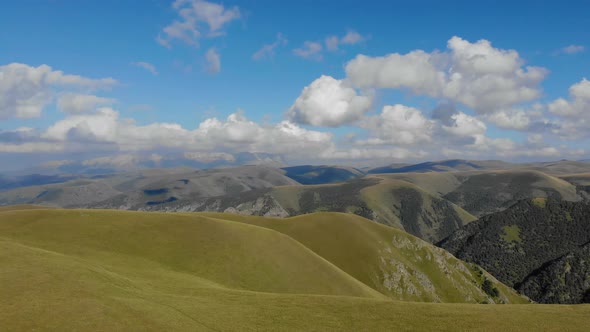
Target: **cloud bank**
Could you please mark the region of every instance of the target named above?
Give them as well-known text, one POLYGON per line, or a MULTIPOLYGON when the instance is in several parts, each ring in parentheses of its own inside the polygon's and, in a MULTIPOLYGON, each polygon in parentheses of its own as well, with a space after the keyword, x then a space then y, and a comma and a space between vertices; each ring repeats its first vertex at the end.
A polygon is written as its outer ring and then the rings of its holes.
MULTIPOLYGON (((104 95, 119 83, 113 78, 91 78, 65 73, 45 65, 37 66, 15 63, 0 66, 0 120, 40 117, 48 109, 54 108, 61 117, 46 128, 19 127, 15 129, 0 129, 0 153, 27 154, 50 154, 95 151, 106 155, 92 162, 138 163, 134 156, 139 153, 155 163, 162 161, 161 151, 174 151, 188 160, 202 161, 219 160, 232 161, 241 152, 276 154, 289 161, 330 162, 377 159, 387 161, 450 158, 501 158, 519 159, 542 158, 579 158, 588 154, 587 150, 567 144, 577 140, 590 138, 590 82, 585 77, 571 84, 567 96, 543 101, 542 84, 550 70, 528 65, 516 50, 498 49, 488 40, 471 41, 455 36, 447 41, 443 51, 414 50, 404 54, 394 53, 378 56, 356 55, 344 65, 343 78, 321 75, 307 84, 292 101, 285 104, 284 118, 274 123, 258 122, 248 118, 241 109, 223 118, 210 117, 198 123, 157 122, 141 124, 117 111, 118 100, 104 95), (382 102, 381 95, 388 90, 410 94, 408 100, 426 98, 433 107, 418 103, 382 102), (113 160, 115 154, 131 156, 113 160)), ((197 46, 202 35, 214 37, 224 33, 224 27, 242 15, 237 7, 228 8, 204 1, 177 0, 173 6, 180 18, 164 29, 163 38, 166 43, 179 42, 197 46)), ((293 53, 299 56, 319 60, 325 51, 336 51, 342 46, 360 43, 367 38, 351 30, 342 36, 328 36, 324 42, 307 42, 293 53)), ((251 56, 255 60, 271 58, 277 48, 288 43, 281 34, 274 42, 264 46, 251 56)), ((210 47, 205 54, 206 70, 214 74, 221 70, 221 58, 215 47, 210 47)), ((135 64, 150 71, 150 66, 135 64)))

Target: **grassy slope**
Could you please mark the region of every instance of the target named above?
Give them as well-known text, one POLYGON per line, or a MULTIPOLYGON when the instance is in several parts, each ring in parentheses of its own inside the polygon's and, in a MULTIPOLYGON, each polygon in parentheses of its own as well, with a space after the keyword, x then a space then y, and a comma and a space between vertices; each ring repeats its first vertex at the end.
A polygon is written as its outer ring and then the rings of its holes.
POLYGON ((299 202, 299 198, 306 187, 300 186, 281 186, 272 188, 272 195, 280 204, 283 208, 288 209, 295 211, 300 211, 301 209, 299 202))
MULTIPOLYGON (((270 228, 290 236, 365 284, 396 300, 435 302, 473 302, 494 301, 482 292, 479 285, 483 280, 473 271, 473 267, 458 260, 442 250, 400 230, 369 221, 351 214, 333 213, 317 213, 284 219, 263 218, 235 215, 219 214, 205 214, 212 217, 224 218, 270 228), (399 281, 391 282, 394 275, 403 275, 399 281)), ((502 284, 497 283, 505 300, 514 303, 526 302, 502 284)))
POLYGON ((154 270, 155 277, 147 280, 116 274, 92 263, 48 251, 0 241, 0 261, 3 265, 12 256, 19 256, 20 260, 11 260, 11 269, 4 269, 0 276, 2 295, 0 302, 0 325, 9 330, 49 330, 155 331, 170 330, 181 331, 234 330, 251 331, 258 330, 355 331, 436 329, 452 331, 463 330, 488 330, 490 326, 500 330, 546 330, 561 331, 567 326, 572 330, 582 331, 590 322, 590 306, 506 305, 460 305, 405 303, 349 297, 299 295, 259 293, 202 287, 202 284, 173 273, 159 275, 164 271, 154 270))
POLYGON ((157 213, 140 213, 100 210, 36 210, 26 211, 3 212, 0 227, 1 236, 25 245, 31 245, 41 249, 115 265, 123 263, 133 265, 137 262, 151 261, 171 270, 193 275, 219 284, 229 288, 268 292, 363 296, 375 297, 381 295, 352 278, 289 237, 267 229, 224 220, 213 220, 197 216, 187 216, 157 213))
POLYGON ((569 174, 561 176, 559 177, 562 179, 575 184, 586 186, 590 185, 590 173, 577 173, 575 174, 569 174))
POLYGON ((434 194, 442 196, 456 189, 461 185, 461 181, 457 177, 457 175, 462 173, 448 172, 432 172, 430 173, 408 173, 386 174, 379 174, 378 176, 385 179, 392 179, 401 180, 412 183, 421 188, 434 194))
POLYGON ((336 211, 354 213, 359 209, 365 207, 370 209, 371 215, 364 215, 381 223, 399 228, 432 242, 436 242, 447 236, 460 227, 477 219, 460 207, 450 202, 446 202, 435 192, 431 192, 406 181, 397 180, 386 175, 372 175, 365 178, 363 184, 359 181, 354 183, 299 186, 280 186, 272 189, 272 196, 281 206, 294 215, 304 213, 326 211, 336 211), (414 207, 402 207, 403 190, 410 191, 421 198, 417 200, 409 198, 420 206, 414 207), (304 195, 315 191, 314 201, 306 207, 302 206, 304 195), (411 214, 411 216, 406 216, 405 225, 401 217, 406 214, 411 214), (334 201, 342 205, 338 206, 334 205, 334 201), (328 196, 328 191, 332 192, 328 196))
POLYGON ((523 164, 522 167, 527 169, 538 170, 545 173, 550 174, 570 174, 574 173, 587 172, 590 168, 590 163, 586 162, 573 161, 565 160, 560 160, 562 161, 533 163, 527 164, 523 164))
POLYGON ((407 181, 413 183, 426 190, 441 195, 447 194, 461 188, 462 183, 471 178, 478 178, 478 183, 486 187, 493 188, 498 185, 505 186, 509 185, 520 178, 526 178, 523 181, 515 184, 528 186, 526 188, 541 189, 546 188, 553 189, 560 194, 567 200, 575 200, 575 189, 566 181, 558 177, 534 170, 498 170, 496 171, 480 171, 437 173, 412 173, 390 174, 380 174, 379 177, 397 179, 407 181))
MULTIPOLYGON (((433 210, 433 201, 443 201, 436 193, 424 190, 424 189, 409 182, 393 179, 386 176, 373 176, 382 180, 381 182, 373 186, 362 189, 361 194, 363 199, 371 209, 377 212, 377 221, 404 229, 400 217, 401 211, 394 206, 401 207, 399 195, 395 193, 396 190, 403 189, 411 190, 421 197, 422 203, 420 207, 424 212, 437 217, 437 212, 433 210)), ((432 240, 435 242, 439 239, 445 237, 457 228, 477 219, 471 214, 455 204, 448 202, 456 214, 458 220, 460 225, 447 232, 436 227, 442 225, 432 226, 431 221, 427 222, 420 216, 416 223, 417 229, 422 238, 432 240)), ((445 221, 442 216, 438 216, 441 221, 445 221)))
POLYGON ((510 171, 476 172, 458 173, 457 175, 463 182, 459 187, 443 196, 476 216, 480 216, 504 210, 520 200, 535 197, 553 197, 569 201, 576 201, 580 200, 575 186, 561 179, 538 171, 522 170, 508 170, 510 171))
POLYGON ((32 205, 24 204, 22 205, 0 206, 0 212, 14 211, 21 210, 26 210, 45 209, 52 209, 52 207, 49 207, 37 205, 32 205))
MULTIPOLYGON (((437 329, 442 330, 523 330, 584 330, 590 323, 590 306, 488 305, 435 304, 390 301, 382 298, 351 280, 342 272, 287 237, 270 230, 232 222, 167 214, 72 210, 5 211, 0 214, 0 326, 7 330, 101 330, 152 331, 171 330, 184 331, 207 330, 303 330, 312 331, 437 329), (260 272, 276 275, 286 268, 292 281, 288 284, 262 285, 249 278, 243 269, 251 263, 259 267, 260 260, 278 265, 260 272), (300 268, 295 272, 273 260, 273 251, 281 255, 291 252, 289 248, 297 248, 295 257, 305 256, 304 266, 316 266, 320 271, 300 268), (197 259, 201 267, 211 254, 234 263, 228 266, 243 275, 217 274, 215 266, 224 266, 218 260, 209 266, 212 272, 190 263, 197 259), (307 293, 322 284, 323 277, 330 278, 330 284, 318 293, 334 292, 342 295, 289 294, 304 283, 307 293), (247 250, 249 256, 255 252, 272 258, 250 260, 239 255, 240 250, 247 250), (270 288, 280 293, 256 292, 236 288, 252 288, 256 287, 270 288), (235 240, 216 243, 220 234, 235 240), (231 248, 232 255, 219 257, 225 248, 231 248), (271 245, 260 243, 274 238, 281 240, 271 245), (208 250, 193 250, 202 244, 204 239, 208 250), (307 274, 317 280, 311 283, 305 280, 307 274), (237 228, 244 236, 232 234, 237 228), (247 286, 238 280, 249 280, 247 286), (355 293, 359 296, 341 296, 355 293)), ((250 271, 260 278, 270 278, 256 271, 250 271)))

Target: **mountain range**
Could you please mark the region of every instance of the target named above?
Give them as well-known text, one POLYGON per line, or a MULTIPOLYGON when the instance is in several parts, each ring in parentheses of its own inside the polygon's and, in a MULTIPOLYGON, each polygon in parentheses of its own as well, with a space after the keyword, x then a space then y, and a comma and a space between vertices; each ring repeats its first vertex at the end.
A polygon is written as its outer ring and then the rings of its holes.
POLYGON ((271 317, 290 315, 312 317, 306 322, 294 320, 285 330, 305 330, 321 321, 328 330, 409 328, 471 329, 477 323, 503 320, 495 326, 556 327, 569 320, 586 321, 589 307, 536 306, 525 303, 576 304, 590 302, 590 163, 566 161, 520 164, 492 161, 450 160, 409 165, 391 165, 374 169, 329 165, 318 166, 244 165, 199 169, 192 167, 124 169, 96 172, 6 175, 0 178, 0 287, 2 311, 0 325, 15 330, 68 326, 72 329, 127 329, 131 326, 157 326, 161 329, 193 330, 219 323, 223 311, 235 316, 226 323, 243 322, 244 326, 226 325, 226 329, 273 329, 271 317), (44 314, 43 307, 49 305, 69 311, 71 319, 44 314), (506 304, 483 309, 477 307, 485 302, 506 304), (345 318, 354 316, 357 322, 343 325, 345 318), (67 298, 78 299, 74 309, 67 298), (445 319, 433 320, 433 311, 445 319), (258 319, 256 311, 270 316, 258 319), (27 321, 19 316, 35 317, 27 321))
MULTIPOLYGON (((549 197, 569 201, 584 201, 589 197, 583 169, 590 164, 566 161, 520 165, 501 162, 453 161, 427 163, 430 171, 403 173, 369 174, 356 168, 334 166, 303 166, 280 168, 259 165, 206 169, 202 170, 190 168, 146 169, 88 176, 59 175, 64 182, 21 187, 0 191, 0 204, 39 204, 58 207, 81 208, 99 208, 156 211, 193 211, 230 212, 251 215, 285 217, 321 211, 350 212, 381 223, 397 227, 433 243, 440 241, 463 226, 481 216, 500 211, 523 199, 538 197, 549 197), (445 171, 432 171, 433 164, 446 165, 445 171), (447 168, 463 169, 470 164, 468 171, 451 171, 447 168), (499 164, 511 169, 494 170, 499 164), (554 173, 568 169, 575 173, 554 173), (538 169, 547 169, 546 174, 538 169), (472 171, 474 165, 479 168, 472 171)), ((54 176, 50 182, 60 182, 54 176)))

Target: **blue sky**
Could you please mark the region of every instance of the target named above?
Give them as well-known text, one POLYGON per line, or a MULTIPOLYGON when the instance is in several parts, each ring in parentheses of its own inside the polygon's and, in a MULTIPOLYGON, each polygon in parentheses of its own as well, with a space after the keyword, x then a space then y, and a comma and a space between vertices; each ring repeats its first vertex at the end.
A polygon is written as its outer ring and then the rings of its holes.
POLYGON ((199 0, 99 1, 26 0, 3 3, 0 22, 0 114, 0 153, 15 169, 19 164, 63 160, 129 155, 157 160, 190 156, 209 160, 246 152, 266 152, 282 156, 288 163, 386 162, 454 158, 522 160, 581 159, 590 157, 587 150, 590 102, 590 57, 588 1, 495 1, 491 2, 455 1, 203 1, 199 0), (433 116, 433 109, 442 104, 451 108, 443 115, 433 116), (79 78, 53 78, 58 71, 79 78), (458 86, 452 84, 453 73, 462 77, 458 86), (35 81, 42 74, 44 82, 35 81))

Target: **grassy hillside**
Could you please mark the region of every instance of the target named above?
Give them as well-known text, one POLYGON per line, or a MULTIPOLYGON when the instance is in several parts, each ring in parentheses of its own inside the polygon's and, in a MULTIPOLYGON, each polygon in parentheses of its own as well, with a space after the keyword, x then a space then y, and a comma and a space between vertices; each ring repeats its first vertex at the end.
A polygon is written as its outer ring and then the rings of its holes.
POLYGON ((584 196, 584 189, 574 182, 580 177, 558 177, 546 174, 538 171, 517 169, 519 170, 459 172, 417 173, 385 174, 379 175, 379 177, 409 182, 428 192, 439 196, 459 206, 473 215, 480 216, 504 210, 520 200, 536 197, 549 197, 571 201, 580 201, 584 196))
MULTIPOLYGON (((388 225, 397 227, 432 243, 438 242, 477 217, 504 210, 519 200, 535 197, 550 197, 571 201, 590 199, 590 186, 584 184, 583 175, 558 177, 535 171, 519 169, 499 171, 486 170, 501 164, 494 161, 476 162, 455 160, 438 163, 426 163, 431 167, 454 166, 453 170, 478 167, 478 171, 466 171, 383 174, 363 176, 357 169, 332 166, 300 166, 281 169, 262 166, 247 166, 222 169, 198 170, 186 168, 145 170, 111 175, 92 179, 80 179, 64 183, 20 188, 0 193, 0 204, 37 204, 67 207, 179 212, 212 211, 264 216, 285 217, 324 211, 331 211, 351 213, 388 225), (340 181, 354 177, 345 182, 310 185, 301 185, 284 173, 307 183, 340 181)), ((553 168, 566 162, 542 164, 553 168)))
POLYGON ((352 213, 378 222, 398 228, 428 241, 435 242, 442 239, 476 218, 458 206, 438 196, 408 182, 390 179, 386 176, 379 175, 366 177, 340 184, 323 185, 319 186, 277 187, 272 189, 271 193, 273 200, 291 215, 296 215, 324 211, 331 211, 352 213))
POLYGON ((411 183, 405 181, 390 179, 386 177, 375 177, 380 182, 373 186, 361 189, 361 198, 374 213, 373 218, 378 222, 396 227, 428 241, 436 242, 444 238, 464 225, 476 219, 475 217, 460 207, 446 200, 434 193, 425 190, 411 183))
POLYGON ((567 174, 587 172, 590 171, 590 162, 586 161, 581 161, 559 160, 560 161, 546 162, 541 162, 533 163, 521 164, 521 167, 526 169, 537 170, 545 173, 552 174, 567 174))
POLYGON ((475 216, 479 216, 504 210, 520 200, 536 197, 549 197, 571 201, 577 201, 581 199, 578 195, 575 186, 559 178, 536 171, 513 171, 499 171, 480 173, 457 173, 457 177, 461 183, 458 187, 442 196, 465 209, 475 216))
POLYGON ((579 195, 586 201, 590 201, 590 173, 578 173, 574 174, 569 174, 564 176, 560 176, 560 178, 576 186, 576 190, 577 190, 579 195))
MULTIPOLYGON (((305 230, 277 232, 271 226, 280 220, 259 221, 263 227, 236 221, 205 216, 111 211, 63 210, 5 210, 0 215, 0 326, 7 330, 105 330, 148 331, 269 330, 299 331, 418 330, 487 330, 491 327, 507 331, 529 329, 561 331, 565 325, 572 331, 583 330, 590 322, 590 306, 579 306, 438 304, 393 301, 361 283, 287 234, 312 234, 305 230)), ((343 215, 312 215, 289 220, 295 229, 313 222, 305 218, 322 219, 313 234, 343 215)), ((356 226, 350 233, 359 231, 357 218, 346 216, 338 222, 356 226)), ((309 245, 318 241, 311 239, 309 245)))
POLYGON ((277 219, 218 214, 206 214, 207 216, 224 218, 272 229, 290 236, 365 284, 395 300, 434 302, 499 302, 522 303, 526 302, 511 290, 495 281, 493 277, 474 266, 461 262, 443 250, 400 230, 375 223, 351 214, 333 213, 317 213, 284 219, 277 219), (497 297, 488 296, 482 289, 482 284, 488 278, 500 291, 501 295, 497 297))
POLYGON ((590 205, 583 202, 569 202, 543 198, 536 198, 522 201, 504 211, 483 217, 458 231, 439 244, 461 259, 479 264, 503 282, 520 290, 533 299, 540 302, 575 303, 582 301, 586 293, 590 291, 590 270, 586 261, 588 248, 583 249, 590 241, 590 224, 587 219, 590 214, 590 205))
POLYGON ((571 183, 578 185, 586 186, 590 186, 590 173, 572 173, 574 174, 563 175, 559 177, 571 183))
POLYGON ((26 210, 45 209, 51 209, 53 208, 44 206, 36 205, 30 205, 24 204, 26 205, 18 205, 4 206, 0 206, 0 212, 5 212, 22 210, 26 210))
POLYGON ((255 215, 283 217, 326 211, 352 213, 388 225, 399 228, 428 241, 437 242, 476 218, 458 206, 434 194, 405 181, 394 180, 379 176, 370 176, 336 184, 284 186, 235 193, 217 197, 184 199, 144 207, 143 210, 186 211, 230 212, 246 215, 255 215))
MULTIPOLYGON (((425 190, 437 195, 442 196, 458 188, 461 184, 462 180, 458 175, 458 173, 452 172, 430 172, 428 173, 412 173, 390 174, 380 174, 379 177, 387 179, 400 180, 411 183, 425 190)), ((461 174, 467 174, 466 172, 461 174)))
POLYGON ((362 296, 377 296, 376 292, 355 280, 289 237, 266 229, 219 219, 213 220, 197 216, 185 216, 168 214, 89 210, 40 210, 1 212, 0 235, 22 244, 67 255, 74 255, 82 259, 95 260, 114 265, 128 261, 130 265, 146 262, 154 263, 178 272, 189 274, 224 287, 247 290, 269 292, 362 296))

